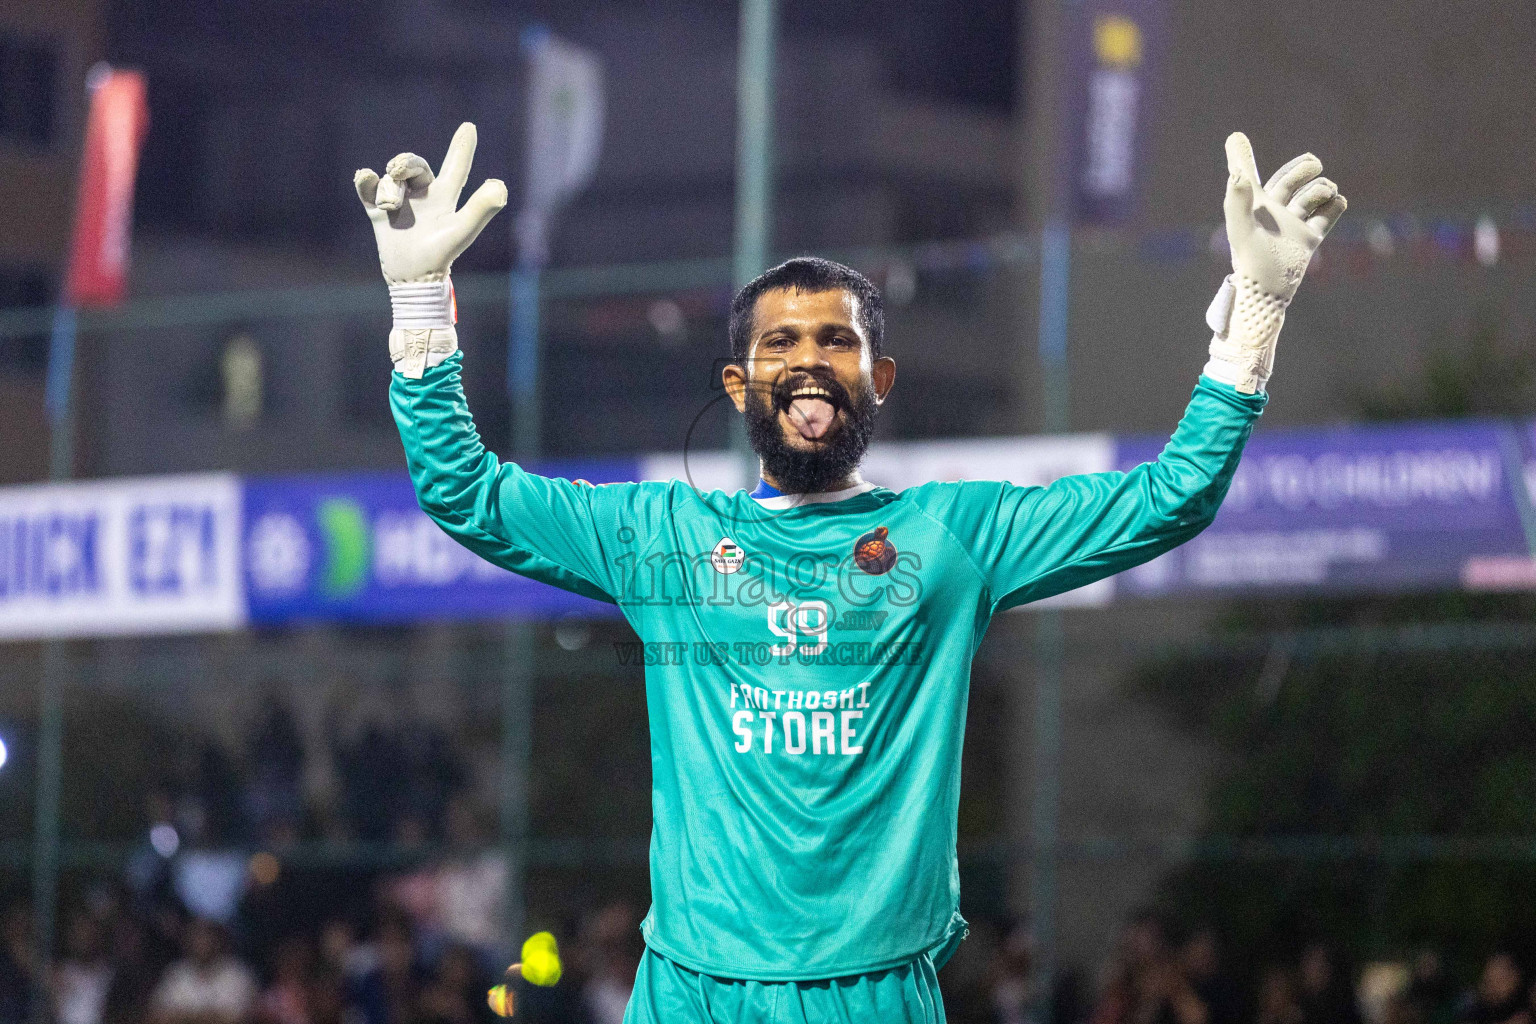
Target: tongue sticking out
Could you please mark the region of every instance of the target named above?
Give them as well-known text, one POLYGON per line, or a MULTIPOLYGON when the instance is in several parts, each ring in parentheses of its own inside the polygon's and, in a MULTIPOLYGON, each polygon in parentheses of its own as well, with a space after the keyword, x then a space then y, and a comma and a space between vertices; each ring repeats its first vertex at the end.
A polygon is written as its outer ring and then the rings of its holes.
POLYGON ((788 409, 788 417, 806 440, 815 440, 821 438, 829 428, 836 412, 831 401, 819 398, 802 397, 794 400, 788 409))

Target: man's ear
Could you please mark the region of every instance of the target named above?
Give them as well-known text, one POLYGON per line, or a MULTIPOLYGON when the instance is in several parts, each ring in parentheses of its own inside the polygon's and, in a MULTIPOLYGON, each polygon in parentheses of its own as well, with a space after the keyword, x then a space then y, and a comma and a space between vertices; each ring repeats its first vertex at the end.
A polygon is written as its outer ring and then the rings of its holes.
POLYGON ((738 412, 744 411, 747 382, 747 374, 744 368, 737 364, 731 363, 724 366, 722 370, 722 384, 738 412))
POLYGON ((883 402, 894 385, 896 366, 894 359, 890 357, 881 357, 874 362, 872 369, 872 376, 877 403, 883 402))

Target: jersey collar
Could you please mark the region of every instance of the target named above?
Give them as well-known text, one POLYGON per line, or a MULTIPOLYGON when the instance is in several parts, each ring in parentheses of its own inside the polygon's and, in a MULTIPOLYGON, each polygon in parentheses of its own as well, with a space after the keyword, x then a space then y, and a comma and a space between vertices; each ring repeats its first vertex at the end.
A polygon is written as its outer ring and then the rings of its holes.
POLYGON ((781 510, 808 505, 841 501, 875 489, 876 485, 867 481, 837 491, 796 494, 785 494, 761 479, 749 496, 765 509, 781 510))

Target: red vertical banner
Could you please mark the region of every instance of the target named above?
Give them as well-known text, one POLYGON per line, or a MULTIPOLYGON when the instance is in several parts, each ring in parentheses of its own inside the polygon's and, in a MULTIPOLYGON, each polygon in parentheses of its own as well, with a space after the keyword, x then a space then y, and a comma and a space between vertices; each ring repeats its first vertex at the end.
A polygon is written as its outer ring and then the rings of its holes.
POLYGON ((125 291, 134 189, 140 149, 148 125, 147 88, 143 74, 101 67, 92 71, 90 107, 83 150, 71 252, 63 300, 71 306, 109 306, 121 300, 125 291))

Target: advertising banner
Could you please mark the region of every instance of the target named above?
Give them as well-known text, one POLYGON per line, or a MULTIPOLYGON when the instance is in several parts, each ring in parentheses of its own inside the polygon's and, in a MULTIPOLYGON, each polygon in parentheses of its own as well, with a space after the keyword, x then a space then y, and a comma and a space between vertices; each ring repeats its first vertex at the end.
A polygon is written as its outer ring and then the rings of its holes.
POLYGON ((239 564, 240 483, 233 475, 201 475, 13 488, 0 491, 0 638, 13 639, 204 631, 237 628, 245 619, 239 564))
POLYGON ((601 150, 606 103, 603 68, 595 53, 554 37, 547 29, 535 28, 525 32, 523 47, 528 59, 528 105, 523 204, 517 220, 519 265, 540 266, 547 262, 550 224, 557 208, 585 187, 595 173, 601 150))
POLYGON ((80 172, 74 233, 65 291, 66 301, 75 306, 111 305, 121 300, 125 288, 134 188, 140 149, 148 124, 147 87, 143 76, 136 72, 115 70, 102 65, 92 70, 90 82, 91 97, 80 172))
MULTIPOLYGON (((420 621, 618 615, 617 608, 523 578, 480 559, 445 533, 419 507, 410 481, 404 472, 255 478, 246 482, 244 501, 244 575, 252 624, 275 624, 299 619, 389 623, 420 621)), ((594 484, 635 478, 635 464, 623 462, 540 466, 546 475, 585 479, 594 484)))
POLYGON ((1163 0, 1087 0, 1072 6, 1070 16, 1066 114, 1070 143, 1063 152, 1069 164, 1073 213, 1079 223, 1114 224, 1134 215, 1144 172, 1154 71, 1162 34, 1163 0))
MULTIPOLYGON (((1106 471, 1115 467, 1115 439, 1109 434, 1077 434, 1043 437, 968 438, 933 441, 889 441, 872 446, 861 466, 863 478, 895 491, 931 481, 980 480, 1004 480, 1021 485, 1043 485, 1065 475, 1106 471)), ((650 454, 639 461, 640 480, 679 479, 702 491, 751 489, 756 483, 755 474, 747 475, 747 460, 734 451, 650 454)))
MULTIPOLYGON (((1218 594, 1245 591, 1306 591, 1336 594, 1523 587, 1533 583, 1525 514, 1529 507, 1516 428, 1496 421, 1369 426, 1324 430, 1259 431, 1250 441, 1227 498, 1211 527, 1187 544, 1117 578, 1118 592, 1127 596, 1218 594)), ((1156 457, 1164 439, 1122 440, 1116 461, 1122 470, 1156 457)))
MULTIPOLYGON (((213 631, 303 621, 392 623, 618 615, 617 608, 524 579, 483 561, 448 536, 421 511, 405 473, 359 473, 245 479, 219 474, 31 486, 0 490, 0 640, 213 631)), ((1536 425, 1473 421, 1259 432, 1250 442, 1215 523, 1188 544, 1129 572, 1056 599, 1066 605, 1103 605, 1116 598, 1305 593, 1337 594, 1536 589, 1531 491, 1536 482, 1536 425)), ((868 477, 895 491, 930 480, 997 479, 1040 486, 1065 475, 1134 467, 1157 457, 1166 438, 1052 437, 890 443, 873 449, 866 467, 868 477)), ((741 487, 742 461, 733 453, 705 452, 683 459, 680 455, 540 465, 541 473, 597 483, 678 477, 706 489, 741 487)))

